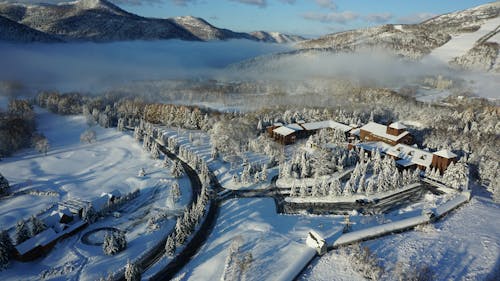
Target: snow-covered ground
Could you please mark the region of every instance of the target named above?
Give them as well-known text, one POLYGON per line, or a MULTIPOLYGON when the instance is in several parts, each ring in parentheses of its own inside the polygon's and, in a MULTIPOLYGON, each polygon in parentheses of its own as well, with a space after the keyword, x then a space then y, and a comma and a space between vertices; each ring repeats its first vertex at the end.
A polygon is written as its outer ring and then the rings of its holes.
MULTIPOLYGON (((498 270, 500 257, 500 225, 496 223, 500 209, 499 205, 484 197, 473 197, 471 201, 446 216, 434 224, 422 227, 417 227, 417 230, 394 234, 362 243, 362 246, 368 246, 379 259, 385 270, 383 280, 396 280, 394 276, 395 264, 399 262, 408 271, 423 266, 429 266, 434 274, 433 280, 485 280, 494 270, 498 270)), ((353 273, 352 277, 344 274, 352 270, 349 266, 346 257, 333 251, 314 261, 306 271, 301 280, 362 280, 353 273)), ((437 202, 435 196, 429 194, 426 199, 426 208, 430 207, 437 202)), ((401 211, 408 211, 421 204, 417 204, 401 211)))
POLYGON ((452 39, 442 46, 435 49, 428 55, 428 59, 441 61, 446 64, 452 59, 456 57, 464 55, 467 51, 471 49, 474 45, 480 38, 493 31, 500 25, 500 16, 492 19, 488 20, 482 25, 480 29, 474 32, 460 34, 452 37, 452 39))
POLYGON ((229 246, 235 237, 241 237, 243 241, 242 250, 252 254, 253 261, 247 271, 246 280, 291 280, 315 254, 315 250, 306 246, 305 239, 309 230, 313 229, 325 236, 331 236, 341 231, 342 227, 340 223, 344 217, 336 216, 314 216, 304 215, 296 216, 276 214, 275 205, 273 199, 258 199, 235 199, 227 201, 221 206, 220 214, 216 226, 205 244, 198 253, 179 275, 184 275, 185 280, 219 280, 223 274, 225 262, 229 252, 229 246))
POLYGON ((500 256, 500 224, 497 223, 500 210, 500 206, 489 199, 474 196, 470 202, 447 216, 426 231, 410 231, 363 243, 374 251, 381 258, 387 271, 392 271, 395 262, 401 261, 406 265, 410 264, 416 265, 421 264, 430 266, 435 274, 435 280, 484 280, 490 272, 496 268, 498 271, 500 256))
MULTIPOLYGON (((162 160, 153 160, 130 135, 113 129, 93 128, 97 134, 97 141, 90 144, 80 143, 80 135, 87 127, 85 118, 81 116, 59 116, 36 107, 38 130, 48 138, 51 147, 46 157, 30 148, 0 161, 0 170, 13 186, 13 192, 25 190, 55 191, 58 196, 39 196, 19 194, 2 199, 0 206, 0 225, 5 228, 11 228, 16 221, 38 213, 54 204, 73 198, 90 201, 104 192, 117 189, 123 194, 139 189, 140 195, 118 209, 121 214, 119 218, 109 216, 99 220, 77 234, 58 243, 54 249, 46 256, 33 262, 24 263, 12 261, 7 270, 2 272, 2 278, 9 280, 38 280, 46 278, 66 280, 95 280, 111 272, 115 273, 125 266, 128 259, 134 260, 153 247, 171 230, 175 223, 175 215, 189 202, 191 195, 190 183, 187 177, 173 179, 168 170, 162 166, 162 160), (126 231, 128 246, 126 250, 112 257, 104 255, 101 247, 82 243, 81 238, 82 234, 101 227, 112 227, 126 231), (179 182, 182 196, 178 204, 167 203, 171 184, 175 181, 179 182), (148 219, 169 213, 167 218, 159 221, 157 229, 153 231, 148 225, 148 219), (143 167, 147 173, 145 177, 139 177, 138 172, 143 167)), ((90 238, 97 239, 102 238, 102 233, 97 233, 90 238)))
POLYGON ((315 259, 312 263, 298 280, 303 281, 365 281, 366 279, 362 277, 359 273, 353 270, 347 257, 339 254, 335 251, 331 251, 320 258, 315 259))

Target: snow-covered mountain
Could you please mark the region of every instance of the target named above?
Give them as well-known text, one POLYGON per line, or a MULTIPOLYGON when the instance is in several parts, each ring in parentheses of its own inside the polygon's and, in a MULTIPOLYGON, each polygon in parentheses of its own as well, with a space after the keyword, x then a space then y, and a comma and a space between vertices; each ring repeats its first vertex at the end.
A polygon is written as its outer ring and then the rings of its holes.
POLYGON ((290 35, 284 34, 277 32, 256 31, 249 33, 255 38, 259 39, 259 41, 275 43, 293 43, 306 40, 303 37, 295 35, 290 35))
MULTIPOLYGON (((53 36, 66 41, 114 41, 176 39, 198 41, 237 39, 244 39, 279 43, 292 41, 297 37, 281 34, 277 34, 270 38, 277 38, 273 40, 265 40, 247 33, 241 33, 215 27, 203 19, 189 16, 165 19, 147 18, 130 13, 105 0, 79 0, 79 1, 56 4, 42 4, 32 5, 22 4, 0 3, 0 15, 19 24, 53 36), (286 37, 288 40, 281 39, 286 37)), ((0 28, 4 29, 7 23, 0 22, 0 28)))
POLYGON ((239 39, 244 39, 255 40, 252 36, 247 33, 242 33, 236 32, 226 29, 221 29, 214 26, 209 23, 203 19, 191 16, 184 16, 180 17, 175 17, 169 19, 190 32, 199 38, 205 41, 216 40, 239 39))
POLYGON ((0 40, 4 41, 19 42, 56 42, 61 41, 54 37, 26 26, 18 23, 2 16, 0 16, 0 40))
POLYGON ((500 1, 469 9, 442 15, 423 22, 419 24, 388 24, 370 28, 347 31, 328 35, 315 39, 302 42, 297 45, 300 50, 331 51, 353 51, 363 48, 378 48, 391 51, 395 54, 412 59, 421 59, 427 56, 467 68, 478 68, 486 70, 498 70, 498 45, 500 18, 500 1))

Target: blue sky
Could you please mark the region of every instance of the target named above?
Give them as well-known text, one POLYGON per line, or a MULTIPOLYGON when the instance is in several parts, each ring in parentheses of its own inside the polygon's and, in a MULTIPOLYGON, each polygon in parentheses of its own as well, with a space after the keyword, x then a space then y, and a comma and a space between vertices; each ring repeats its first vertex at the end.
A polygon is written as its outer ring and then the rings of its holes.
POLYGON ((414 23, 438 14, 464 9, 492 1, 468 0, 423 0, 415 1, 393 0, 113 0, 117 4, 127 10, 143 16, 164 18, 173 16, 190 15, 204 18, 216 26, 227 28, 238 31, 252 31, 259 30, 274 31, 311 36, 315 36, 349 29, 376 25, 386 23, 414 23))

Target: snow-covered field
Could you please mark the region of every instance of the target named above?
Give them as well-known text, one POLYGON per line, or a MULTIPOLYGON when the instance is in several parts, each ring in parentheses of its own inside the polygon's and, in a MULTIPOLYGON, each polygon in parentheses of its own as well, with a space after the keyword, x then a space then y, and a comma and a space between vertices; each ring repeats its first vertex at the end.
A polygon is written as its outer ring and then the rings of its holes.
MULTIPOLYGON (((399 262, 401 266, 410 271, 418 267, 429 266, 434 276, 432 280, 485 280, 492 272, 499 270, 500 250, 500 226, 497 222, 500 206, 494 203, 490 199, 482 197, 473 197, 471 201, 434 224, 415 230, 387 236, 362 243, 362 246, 368 246, 376 255, 385 270, 383 280, 396 280, 394 276, 395 264, 399 262)), ((339 273, 339 267, 348 272, 350 269, 346 257, 333 251, 315 261, 306 271, 301 280, 357 280, 355 276, 349 277, 339 273)))
POLYGON ((500 257, 500 224, 497 223, 500 207, 489 199, 478 197, 473 197, 470 203, 466 204, 437 223, 428 231, 413 231, 394 235, 364 243, 369 247, 381 258, 387 271, 392 271, 395 262, 400 261, 407 265, 411 264, 415 265, 422 264, 430 266, 435 274, 435 280, 484 280, 494 269, 498 270, 500 257))
POLYGON ((205 244, 198 253, 180 274, 187 280, 219 280, 223 274, 226 260, 229 253, 229 246, 235 237, 239 237, 243 240, 242 247, 243 251, 252 253, 253 261, 247 271, 246 280, 291 280, 314 255, 316 251, 306 246, 305 241, 308 231, 313 229, 325 236, 330 236, 340 232, 343 226, 339 223, 343 218, 339 216, 314 216, 304 215, 296 216, 276 214, 275 204, 273 199, 259 199, 235 199, 227 201, 221 206, 220 214, 215 228, 205 244))
MULTIPOLYGON (((117 218, 110 216, 101 219, 72 237, 63 240, 46 256, 33 262, 25 263, 12 261, 7 270, 2 272, 2 278, 9 280, 38 280, 46 278, 66 280, 95 280, 111 272, 115 273, 125 266, 127 259, 133 260, 152 247, 169 232, 175 223, 175 214, 189 202, 191 195, 190 183, 187 177, 173 179, 168 170, 162 166, 162 160, 154 160, 142 150, 142 146, 134 140, 131 135, 111 129, 93 128, 97 134, 97 141, 90 144, 80 143, 80 135, 87 127, 85 118, 81 116, 60 116, 52 114, 42 109, 36 108, 38 128, 49 140, 51 147, 45 156, 29 148, 1 161, 0 170, 13 186, 12 192, 26 190, 55 191, 59 196, 16 195, 2 199, 0 206, 0 225, 5 228, 10 228, 19 220, 40 212, 54 204, 73 198, 90 201, 104 192, 117 189, 123 194, 139 189, 141 195, 119 208, 122 217, 117 218), (81 235, 99 227, 113 227, 126 231, 128 246, 126 250, 112 257, 104 255, 101 247, 82 243, 81 235), (175 206, 166 202, 173 181, 179 181, 182 196, 175 206), (160 221, 156 230, 147 227, 149 218, 170 213, 166 219, 160 221), (146 169, 146 176, 139 178, 138 173, 141 168, 146 169)), ((91 238, 96 239, 101 236, 97 234, 91 238)))

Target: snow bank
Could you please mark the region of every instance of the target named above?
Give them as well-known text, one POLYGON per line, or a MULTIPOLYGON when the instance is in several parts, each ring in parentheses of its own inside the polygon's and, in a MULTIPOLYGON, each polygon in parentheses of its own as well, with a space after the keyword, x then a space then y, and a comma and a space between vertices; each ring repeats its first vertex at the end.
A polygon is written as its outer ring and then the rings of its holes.
POLYGON ((344 234, 335 241, 332 246, 337 247, 344 245, 350 244, 356 242, 373 238, 387 234, 411 228, 420 224, 430 222, 430 217, 423 215, 406 219, 376 226, 365 229, 344 234))

